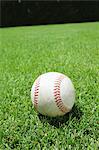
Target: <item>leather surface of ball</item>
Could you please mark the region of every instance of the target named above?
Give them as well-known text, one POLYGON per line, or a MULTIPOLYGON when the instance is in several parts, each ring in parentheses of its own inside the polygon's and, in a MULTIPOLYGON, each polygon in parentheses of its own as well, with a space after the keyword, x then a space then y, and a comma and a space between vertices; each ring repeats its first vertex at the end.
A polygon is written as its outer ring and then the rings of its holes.
POLYGON ((57 116, 61 116, 65 114, 71 110, 74 104, 75 98, 75 90, 72 82, 69 77, 68 77, 61 73, 55 72, 50 72, 43 74, 38 77, 35 81, 32 87, 31 92, 31 97, 33 104, 34 107, 37 111, 43 115, 55 117, 57 116))

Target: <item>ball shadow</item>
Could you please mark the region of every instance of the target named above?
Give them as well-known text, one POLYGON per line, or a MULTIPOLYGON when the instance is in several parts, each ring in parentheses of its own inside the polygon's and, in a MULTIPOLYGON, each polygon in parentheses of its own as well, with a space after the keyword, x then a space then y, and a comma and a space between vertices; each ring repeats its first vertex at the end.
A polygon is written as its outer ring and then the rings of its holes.
POLYGON ((64 125, 68 125, 69 124, 69 120, 73 120, 75 118, 77 121, 78 123, 80 121, 83 114, 83 113, 78 105, 74 105, 71 111, 65 115, 60 117, 52 117, 44 116, 40 114, 38 114, 38 116, 42 123, 48 122, 49 124, 58 128, 64 125))

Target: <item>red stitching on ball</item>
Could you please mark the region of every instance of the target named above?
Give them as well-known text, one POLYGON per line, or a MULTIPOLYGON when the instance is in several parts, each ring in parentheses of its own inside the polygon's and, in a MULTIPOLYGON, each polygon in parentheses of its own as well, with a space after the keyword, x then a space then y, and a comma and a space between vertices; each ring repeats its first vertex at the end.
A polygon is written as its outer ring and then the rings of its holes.
POLYGON ((37 109, 38 103, 39 90, 40 84, 40 79, 39 77, 36 81, 34 89, 34 108, 37 109))
POLYGON ((61 75, 56 79, 54 87, 54 96, 56 104, 60 111, 63 111, 61 112, 66 113, 68 110, 64 105, 61 98, 60 90, 60 86, 62 81, 65 77, 66 76, 61 75))

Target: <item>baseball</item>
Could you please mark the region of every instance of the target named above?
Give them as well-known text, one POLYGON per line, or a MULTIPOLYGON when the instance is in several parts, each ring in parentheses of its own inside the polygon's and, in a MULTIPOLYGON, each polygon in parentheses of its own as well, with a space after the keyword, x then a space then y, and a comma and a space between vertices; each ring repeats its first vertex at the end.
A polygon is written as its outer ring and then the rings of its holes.
POLYGON ((61 116, 65 114, 71 110, 74 104, 75 98, 75 90, 73 85, 69 77, 68 77, 61 73, 55 72, 50 72, 43 74, 38 77, 35 81, 32 87, 31 92, 31 97, 33 104, 34 108, 40 113, 43 115, 55 117, 56 116, 61 116))

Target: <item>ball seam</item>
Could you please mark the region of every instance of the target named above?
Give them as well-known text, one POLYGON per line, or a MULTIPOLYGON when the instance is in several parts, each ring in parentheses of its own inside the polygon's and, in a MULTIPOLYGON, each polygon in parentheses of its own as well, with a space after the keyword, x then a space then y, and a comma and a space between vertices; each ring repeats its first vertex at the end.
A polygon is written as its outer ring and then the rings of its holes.
POLYGON ((40 84, 40 78, 39 78, 35 81, 36 83, 35 82, 34 93, 34 107, 37 111, 38 101, 39 92, 40 84))
POLYGON ((62 113, 64 113, 68 112, 68 108, 66 107, 62 101, 60 90, 60 86, 62 81, 65 77, 62 75, 61 75, 55 80, 54 87, 54 96, 55 102, 57 106, 62 113))

